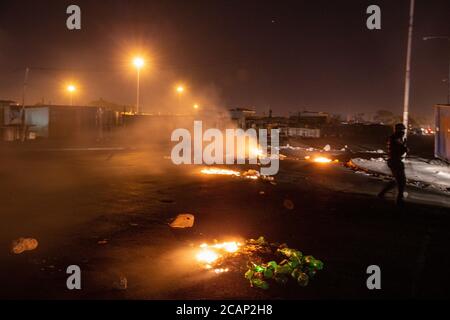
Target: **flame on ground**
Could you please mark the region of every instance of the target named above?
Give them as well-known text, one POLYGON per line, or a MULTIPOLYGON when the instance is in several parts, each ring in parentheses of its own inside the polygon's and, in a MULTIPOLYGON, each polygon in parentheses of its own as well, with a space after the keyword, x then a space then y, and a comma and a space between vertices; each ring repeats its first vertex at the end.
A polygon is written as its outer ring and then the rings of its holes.
POLYGON ((215 252, 209 249, 205 248, 203 248, 197 255, 196 257, 198 261, 207 263, 206 267, 208 267, 209 264, 217 260, 219 257, 215 252))
MULTIPOLYGON (((212 264, 224 254, 229 253, 233 253, 238 251, 241 243, 232 241, 234 242, 228 242, 218 243, 210 245, 204 243, 200 245, 200 250, 196 256, 197 261, 204 264, 205 269, 212 269, 212 264)), ((214 272, 219 273, 227 272, 229 268, 223 268, 219 269, 214 269, 214 272)))
POLYGON ((315 157, 313 160, 314 162, 319 163, 330 163, 333 161, 330 159, 325 157, 319 156, 320 157, 315 157))
POLYGON ((255 180, 259 179, 260 176, 258 171, 250 169, 242 173, 238 171, 228 169, 214 168, 205 168, 200 171, 202 174, 211 175, 225 175, 232 176, 243 177, 247 179, 255 180))
POLYGON ((241 175, 239 171, 232 170, 226 169, 210 168, 206 168, 201 170, 201 173, 209 175, 230 175, 239 176, 241 175))

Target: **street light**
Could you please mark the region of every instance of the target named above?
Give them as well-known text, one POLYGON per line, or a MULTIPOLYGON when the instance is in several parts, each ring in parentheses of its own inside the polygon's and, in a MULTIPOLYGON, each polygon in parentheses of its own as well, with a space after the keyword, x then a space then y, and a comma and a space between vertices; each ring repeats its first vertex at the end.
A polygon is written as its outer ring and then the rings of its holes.
POLYGON ((144 66, 145 62, 143 58, 141 57, 135 57, 133 60, 133 64, 135 67, 137 71, 137 82, 136 101, 136 113, 139 113, 139 101, 140 79, 140 69, 144 66))
POLYGON ((76 86, 72 84, 69 84, 66 88, 66 89, 70 96, 70 105, 73 106, 73 95, 76 90, 76 86))
MULTIPOLYGON (((430 40, 437 40, 435 39, 442 40, 446 40, 450 42, 450 36, 426 36, 428 37, 423 37, 424 42, 425 41, 430 40)), ((450 106, 450 58, 449 60, 449 72, 447 81, 448 89, 447 98, 447 102, 450 106)))
POLYGON ((199 105, 198 104, 194 104, 193 107, 193 108, 197 110, 198 108, 199 110, 199 105))
POLYGON ((180 95, 183 94, 185 89, 184 88, 182 85, 178 85, 176 88, 176 92, 180 95))

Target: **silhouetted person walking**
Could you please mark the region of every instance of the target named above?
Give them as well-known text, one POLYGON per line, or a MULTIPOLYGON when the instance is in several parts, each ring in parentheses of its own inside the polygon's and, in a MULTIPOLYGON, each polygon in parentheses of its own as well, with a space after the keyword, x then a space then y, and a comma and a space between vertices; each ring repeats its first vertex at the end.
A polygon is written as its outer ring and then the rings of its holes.
POLYGON ((405 169, 403 161, 404 157, 408 151, 406 144, 405 136, 405 132, 406 128, 402 123, 395 124, 395 129, 394 133, 390 136, 387 143, 388 153, 388 159, 387 164, 390 169, 395 180, 390 181, 377 196, 382 197, 389 191, 394 188, 397 183, 397 190, 398 188, 397 201, 397 205, 403 205, 404 199, 404 191, 406 184, 406 180, 405 169))

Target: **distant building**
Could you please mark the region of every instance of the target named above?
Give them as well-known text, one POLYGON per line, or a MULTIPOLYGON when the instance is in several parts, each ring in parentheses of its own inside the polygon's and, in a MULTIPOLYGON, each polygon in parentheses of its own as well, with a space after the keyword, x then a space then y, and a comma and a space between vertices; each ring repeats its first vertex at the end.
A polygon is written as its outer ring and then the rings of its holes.
POLYGON ((246 128, 246 119, 249 117, 255 116, 256 112, 255 110, 244 108, 232 108, 234 109, 229 109, 231 120, 234 121, 239 128, 246 128))
POLYGON ((331 118, 329 113, 323 112, 303 111, 289 117, 289 125, 293 127, 314 128, 319 128, 329 123, 331 118))
POLYGON ((98 107, 84 106, 50 105, 40 105, 38 106, 26 106, 25 111, 25 123, 27 132, 34 138, 66 139, 71 138, 81 138, 94 139, 101 138, 104 132, 118 124, 118 113, 98 107))
POLYGON ((435 115, 435 155, 436 157, 446 161, 450 161, 450 105, 434 105, 435 115))
POLYGON ((21 106, 18 105, 18 103, 12 100, 0 100, 0 127, 1 139, 7 141, 12 141, 18 139, 20 136, 20 129, 22 121, 21 118, 21 106))

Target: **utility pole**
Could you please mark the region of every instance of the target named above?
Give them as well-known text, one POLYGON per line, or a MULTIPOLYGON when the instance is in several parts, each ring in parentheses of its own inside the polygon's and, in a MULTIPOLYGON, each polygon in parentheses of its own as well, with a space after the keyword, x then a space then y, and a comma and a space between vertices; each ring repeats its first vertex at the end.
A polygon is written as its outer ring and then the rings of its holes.
POLYGON ((410 0, 409 26, 408 31, 407 57, 406 58, 405 82, 404 95, 403 125, 404 124, 406 128, 406 135, 408 128, 409 109, 410 93, 410 80, 411 58, 411 54, 412 40, 413 32, 414 14, 414 10, 415 0, 410 0))
POLYGON ((20 115, 22 123, 22 128, 21 141, 24 142, 26 137, 26 128, 25 109, 25 102, 27 83, 28 81, 29 69, 30 71, 29 67, 26 67, 25 72, 23 85, 22 96, 22 106, 20 115))

